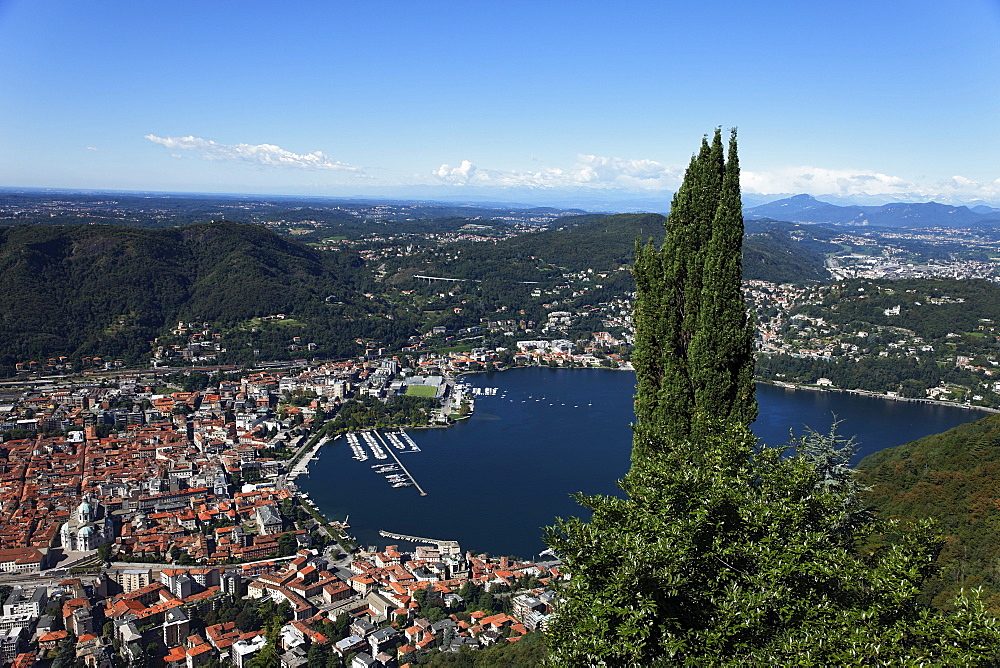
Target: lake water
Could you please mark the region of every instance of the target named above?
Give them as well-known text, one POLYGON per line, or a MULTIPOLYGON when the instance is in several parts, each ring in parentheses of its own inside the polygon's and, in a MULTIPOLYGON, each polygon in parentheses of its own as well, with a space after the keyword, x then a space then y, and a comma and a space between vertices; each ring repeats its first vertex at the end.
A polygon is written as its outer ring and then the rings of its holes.
MULTIPOLYGON (((397 454, 427 493, 423 498, 414 487, 394 489, 370 467, 381 460, 355 461, 343 437, 321 450, 320 457, 297 482, 332 520, 350 518, 351 532, 364 546, 400 542, 377 536, 380 529, 402 534, 459 541, 465 550, 532 557, 544 548, 541 529, 556 517, 578 515, 582 509, 569 497, 569 493, 612 494, 629 466, 635 375, 628 372, 601 370, 555 370, 537 367, 464 377, 474 387, 498 389, 495 395, 477 397, 474 417, 447 429, 409 430, 422 452, 397 454)), ((857 435, 859 457, 978 419, 986 413, 958 408, 896 401, 830 392, 796 391, 758 384, 759 417, 752 431, 768 445, 787 443, 790 429, 801 435, 804 425, 825 433, 837 415, 841 435, 857 435)))

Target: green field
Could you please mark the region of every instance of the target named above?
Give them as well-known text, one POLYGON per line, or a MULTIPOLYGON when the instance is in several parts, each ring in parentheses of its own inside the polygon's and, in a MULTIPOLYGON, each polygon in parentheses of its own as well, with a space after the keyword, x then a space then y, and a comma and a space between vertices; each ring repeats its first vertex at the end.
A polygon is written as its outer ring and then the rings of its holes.
POLYGON ((252 327, 272 326, 285 327, 302 327, 306 326, 303 322, 292 318, 266 320, 258 317, 240 323, 239 328, 244 329, 252 327))
POLYGON ((406 391, 406 396, 413 396, 427 398, 434 398, 437 393, 437 388, 433 386, 419 385, 408 385, 406 391))
POLYGON ((447 354, 452 352, 459 353, 466 353, 472 351, 472 344, 464 344, 447 347, 436 348, 432 351, 438 354, 447 354))

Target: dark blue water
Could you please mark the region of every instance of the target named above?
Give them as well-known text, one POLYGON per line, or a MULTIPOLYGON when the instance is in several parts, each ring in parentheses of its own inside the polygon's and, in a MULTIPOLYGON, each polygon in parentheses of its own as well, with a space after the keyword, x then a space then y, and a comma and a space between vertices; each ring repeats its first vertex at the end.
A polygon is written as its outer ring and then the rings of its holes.
MULTIPOLYGON (((635 374, 608 370, 557 370, 532 368, 465 377, 472 386, 500 388, 495 396, 477 397, 475 416, 448 429, 409 430, 422 451, 398 456, 428 494, 421 498, 415 488, 392 489, 371 467, 377 460, 354 461, 343 437, 324 449, 308 475, 296 481, 332 520, 350 516, 351 532, 364 546, 397 542, 377 536, 379 529, 410 535, 460 541, 464 549, 529 557, 544 548, 541 528, 558 516, 578 515, 582 509, 569 497, 569 493, 612 494, 629 465, 635 374)), ((768 445, 786 444, 790 428, 800 435, 806 425, 825 434, 835 415, 841 420, 839 434, 858 436, 859 457, 983 417, 983 413, 958 408, 893 401, 829 392, 792 391, 761 384, 756 391, 761 412, 753 430, 768 445)))

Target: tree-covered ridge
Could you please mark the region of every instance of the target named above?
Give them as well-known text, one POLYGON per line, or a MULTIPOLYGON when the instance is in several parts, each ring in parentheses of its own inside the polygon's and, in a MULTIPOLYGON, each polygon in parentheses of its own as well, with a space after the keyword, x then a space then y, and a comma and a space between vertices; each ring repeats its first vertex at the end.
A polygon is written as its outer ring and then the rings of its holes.
POLYGON ((400 327, 367 317, 371 304, 362 304, 360 294, 367 286, 360 258, 352 252, 323 253, 253 225, 220 222, 167 230, 98 226, 37 226, 0 228, 0 367, 10 370, 15 363, 64 355, 74 359, 86 356, 118 357, 132 363, 150 359, 151 342, 181 321, 208 322, 213 329, 231 332, 234 347, 265 351, 289 347, 290 331, 272 332, 266 327, 243 327, 250 319, 282 313, 296 318, 302 326, 301 336, 315 340, 328 357, 355 353, 354 337, 376 336, 384 340, 401 341, 400 327))
POLYGON ((784 283, 800 284, 806 282, 818 282, 828 280, 829 275, 824 266, 824 256, 820 249, 824 244, 811 244, 805 239, 796 242, 788 232, 776 226, 766 226, 759 232, 751 233, 748 229, 743 246, 743 275, 746 280, 760 280, 779 284, 784 283))
POLYGON ((839 323, 905 328, 928 340, 946 337, 949 333, 980 332, 983 323, 1000 323, 1000 286, 985 280, 965 280, 938 278, 895 280, 852 279, 823 289, 818 303, 800 306, 795 312, 807 315, 818 315, 839 323))
POLYGON ((1000 446, 1000 415, 993 415, 983 419, 956 427, 948 431, 869 455, 858 465, 863 479, 871 487, 867 497, 882 517, 912 519, 935 518, 947 539, 938 561, 943 571, 924 588, 924 596, 939 606, 948 606, 960 589, 982 588, 984 600, 994 613, 1000 613, 1000 446))
MULTIPOLYGON (((144 363, 158 346, 187 346, 188 338, 168 334, 180 322, 206 324, 217 346, 212 358, 222 363, 305 356, 292 345, 321 358, 357 354, 356 338, 392 347, 433 326, 446 326, 450 331, 478 325, 505 309, 522 310, 526 321, 543 322, 547 314, 531 293, 539 286, 544 292, 558 285, 579 285, 565 274, 593 268, 604 275, 590 283, 579 307, 617 300, 634 290, 630 272, 636 238, 663 238, 663 217, 656 214, 628 214, 613 216, 592 215, 565 218, 552 230, 524 234, 498 242, 455 243, 410 255, 392 251, 394 241, 383 241, 390 252, 360 255, 357 250, 320 250, 256 225, 222 221, 163 230, 101 225, 25 225, 0 228, 0 304, 5 309, 0 325, 0 372, 10 374, 17 363, 39 363, 65 356, 73 363, 84 358, 122 359, 126 364, 144 363), (415 273, 474 279, 483 283, 452 284, 447 298, 434 297, 445 291, 411 280, 415 273), (260 319, 281 313, 292 317, 278 324, 260 319), (424 299, 397 294, 415 289, 424 299)), ((764 248, 757 255, 771 258, 767 269, 774 278, 789 279, 814 260, 801 261, 802 253, 764 248)), ((593 323, 579 323, 582 337, 607 328, 596 315, 593 323)), ((417 220, 397 225, 435 226, 434 220, 417 220)), ((460 229, 469 219, 448 221, 449 228, 460 229)))
MULTIPOLYGON (((556 271, 580 271, 588 268, 610 270, 635 263, 635 239, 652 240, 658 246, 663 242, 666 217, 659 214, 643 214, 587 215, 562 218, 552 228, 522 235, 493 244, 475 243, 454 244, 454 253, 444 258, 439 253, 387 260, 392 272, 431 273, 448 277, 481 280, 502 280, 543 281, 556 271)), ((785 231, 775 226, 759 226, 760 231, 748 236, 744 243, 744 278, 780 282, 798 283, 827 278, 822 255, 806 243, 794 241, 785 231)))

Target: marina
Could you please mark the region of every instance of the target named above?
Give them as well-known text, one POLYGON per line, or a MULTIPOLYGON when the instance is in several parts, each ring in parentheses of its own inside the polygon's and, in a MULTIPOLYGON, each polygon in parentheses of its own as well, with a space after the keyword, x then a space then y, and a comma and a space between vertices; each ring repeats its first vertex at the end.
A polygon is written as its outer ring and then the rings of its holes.
POLYGON ((401 440, 398 435, 392 432, 387 432, 385 435, 388 440, 389 440, 390 444, 398 450, 405 450, 406 446, 401 440))
POLYGON ((394 462, 377 463, 370 466, 374 473, 383 475, 392 488, 416 487, 422 497, 428 495, 398 458, 396 452, 421 452, 414 440, 401 428, 398 432, 388 432, 381 433, 377 430, 346 432, 346 440, 352 452, 352 458, 358 461, 368 461, 368 448, 377 460, 387 460, 390 454, 394 462))
POLYGON ((349 446, 353 453, 353 458, 359 461, 366 461, 369 457, 360 443, 357 434, 354 432, 348 432, 346 436, 349 446))
MULTIPOLYGON (((391 485, 395 488, 402 487, 415 486, 421 496, 427 496, 427 493, 423 490, 414 477, 406 468, 399 459, 394 451, 390 449, 389 453, 396 462, 398 466, 403 472, 406 478, 391 485)), ((402 430, 398 433, 409 443, 413 451, 419 451, 414 441, 402 430)))
POLYGON ((420 452, 420 449, 417 445, 408 434, 401 429, 398 436, 405 440, 410 447, 410 451, 415 452, 420 452))
POLYGON ((383 460, 387 458, 387 456, 381 445, 378 441, 376 437, 377 432, 371 431, 365 431, 360 433, 373 453, 376 459, 383 460))

